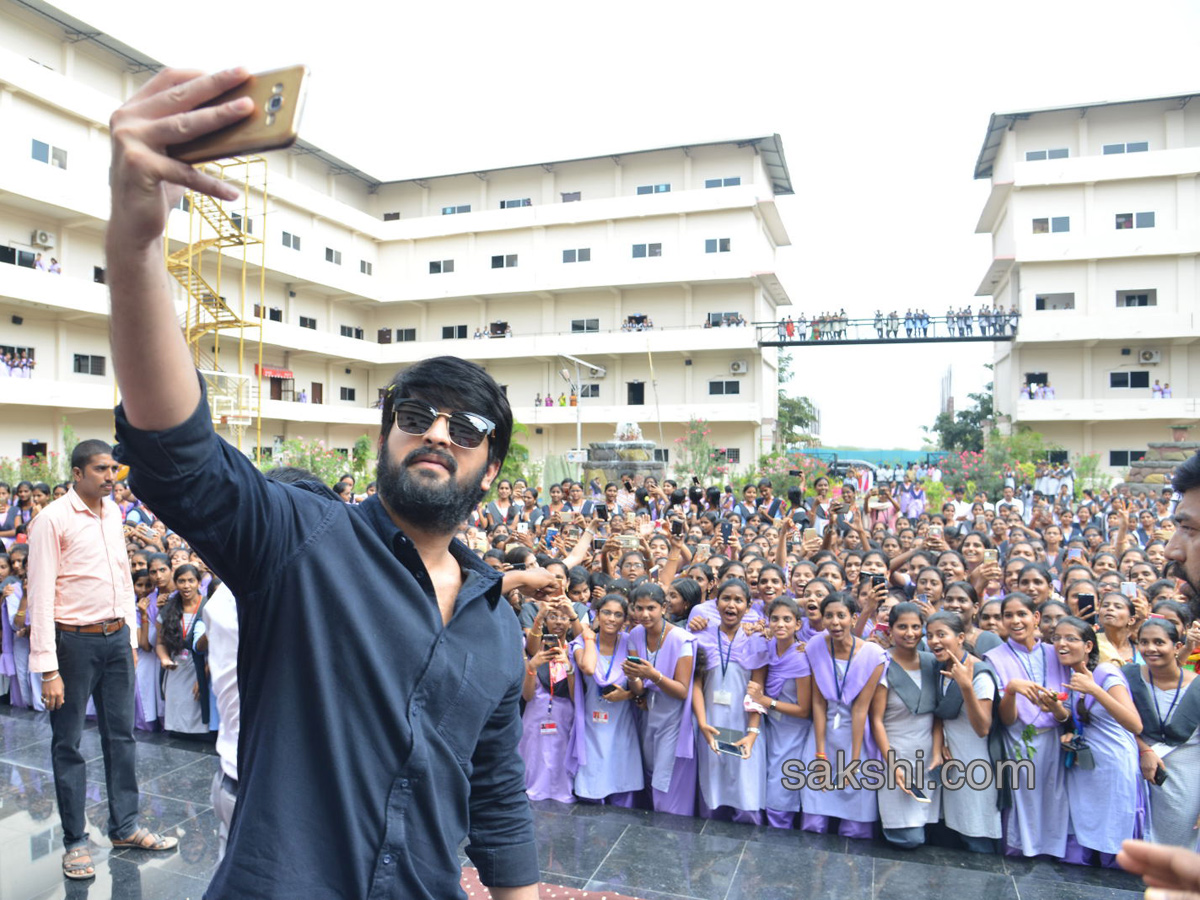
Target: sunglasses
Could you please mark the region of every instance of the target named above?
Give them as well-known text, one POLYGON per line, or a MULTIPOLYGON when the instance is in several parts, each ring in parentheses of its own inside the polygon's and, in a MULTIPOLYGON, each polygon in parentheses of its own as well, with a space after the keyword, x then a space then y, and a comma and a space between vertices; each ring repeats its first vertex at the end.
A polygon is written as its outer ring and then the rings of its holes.
POLYGON ((440 412, 425 402, 413 399, 404 399, 396 402, 393 411, 396 427, 403 433, 417 436, 426 434, 440 417, 447 420, 449 438, 453 444, 465 449, 477 449, 496 429, 495 423, 481 415, 465 412, 440 412))

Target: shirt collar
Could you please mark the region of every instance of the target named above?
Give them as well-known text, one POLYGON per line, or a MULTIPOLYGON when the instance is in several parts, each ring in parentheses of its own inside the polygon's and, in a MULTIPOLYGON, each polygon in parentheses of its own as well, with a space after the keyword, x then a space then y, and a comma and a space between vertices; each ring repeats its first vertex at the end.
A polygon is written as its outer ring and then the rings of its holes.
MULTIPOLYGON (((397 554, 406 551, 415 552, 412 541, 391 518, 377 493, 369 497, 356 507, 369 518, 375 529, 397 554)), ((495 608, 501 598, 500 584, 502 577, 498 571, 485 563, 472 551, 456 539, 450 539, 449 549, 461 568, 469 574, 474 574, 484 579, 485 585, 484 594, 491 607, 495 608)))

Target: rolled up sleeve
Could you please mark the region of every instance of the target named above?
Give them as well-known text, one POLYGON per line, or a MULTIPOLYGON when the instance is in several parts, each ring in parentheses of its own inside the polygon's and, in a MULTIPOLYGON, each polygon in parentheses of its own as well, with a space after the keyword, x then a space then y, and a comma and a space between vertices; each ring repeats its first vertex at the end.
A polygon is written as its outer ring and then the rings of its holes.
POLYGON ((494 887, 519 887, 537 883, 539 879, 538 855, 534 837, 532 814, 525 788, 524 765, 517 749, 522 730, 518 704, 521 684, 518 680, 513 684, 483 730, 472 759, 469 845, 465 851, 477 868, 483 885, 494 887))
POLYGON ((60 543, 57 522, 50 516, 40 516, 31 521, 29 531, 27 566, 28 598, 26 612, 27 622, 31 629, 29 667, 30 672, 50 672, 58 669, 56 647, 55 614, 56 581, 60 565, 60 543))

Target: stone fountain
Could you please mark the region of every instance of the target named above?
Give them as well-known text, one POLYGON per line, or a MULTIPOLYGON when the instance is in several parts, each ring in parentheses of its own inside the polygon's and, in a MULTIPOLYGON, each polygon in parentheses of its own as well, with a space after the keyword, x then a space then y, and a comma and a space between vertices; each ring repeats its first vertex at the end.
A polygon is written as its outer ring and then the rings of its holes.
POLYGON ((612 441, 590 443, 589 458, 584 467, 584 483, 596 478, 602 486, 610 482, 619 484, 622 473, 632 473, 636 476, 653 476, 660 484, 666 475, 666 463, 654 460, 655 441, 645 440, 639 425, 633 422, 619 423, 612 441))

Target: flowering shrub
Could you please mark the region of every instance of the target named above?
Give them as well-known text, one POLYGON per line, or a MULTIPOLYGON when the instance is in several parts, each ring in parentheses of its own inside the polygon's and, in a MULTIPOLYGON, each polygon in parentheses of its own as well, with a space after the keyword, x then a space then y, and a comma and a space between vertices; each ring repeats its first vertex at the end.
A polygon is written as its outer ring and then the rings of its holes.
POLYGON ((675 439, 675 462, 673 467, 677 480, 689 482, 694 475, 705 486, 712 484, 718 479, 728 475, 730 468, 726 461, 724 448, 716 448, 710 440, 711 430, 705 420, 692 417, 687 425, 683 436, 675 439))

